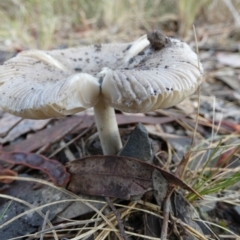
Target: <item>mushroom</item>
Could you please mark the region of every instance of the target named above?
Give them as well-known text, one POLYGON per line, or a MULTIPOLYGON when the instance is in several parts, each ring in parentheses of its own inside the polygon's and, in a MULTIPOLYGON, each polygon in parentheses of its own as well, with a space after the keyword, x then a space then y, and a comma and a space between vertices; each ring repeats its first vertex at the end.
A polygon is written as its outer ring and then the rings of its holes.
POLYGON ((0 66, 0 107, 10 113, 25 118, 40 119, 65 116, 82 111, 90 107, 94 107, 96 123, 104 154, 116 154, 122 146, 115 114, 114 108, 122 111, 135 113, 152 111, 156 109, 170 107, 182 101, 196 90, 201 82, 203 70, 196 55, 186 43, 165 36, 161 33, 156 31, 146 35, 131 43, 93 45, 93 46, 47 51, 34 50, 24 51, 0 66))

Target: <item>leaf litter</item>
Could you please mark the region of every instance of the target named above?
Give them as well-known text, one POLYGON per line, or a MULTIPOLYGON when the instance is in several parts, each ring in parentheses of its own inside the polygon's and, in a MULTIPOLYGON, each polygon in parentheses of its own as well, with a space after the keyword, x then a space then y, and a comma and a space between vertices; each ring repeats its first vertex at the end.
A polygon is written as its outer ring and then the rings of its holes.
MULTIPOLYGON (((158 192, 158 200, 159 200, 159 193, 163 202, 164 197, 163 192, 167 190, 169 184, 176 186, 184 187, 191 192, 195 192, 190 187, 172 174, 158 167, 146 162, 127 157, 128 153, 127 149, 130 149, 129 154, 132 156, 131 148, 127 145, 126 150, 121 152, 126 156, 114 156, 110 157, 104 156, 94 156, 83 159, 73 161, 68 163, 68 170, 71 176, 68 188, 74 193, 86 195, 115 197, 121 199, 129 200, 131 198, 141 198, 147 192, 153 191, 158 192), (165 184, 157 184, 157 183, 165 182, 165 184)), ((36 190, 31 188, 29 193, 33 199, 34 206, 38 206, 43 203, 37 199, 45 198, 42 196, 47 196, 47 201, 52 202, 50 193, 46 194, 46 187, 41 187, 36 190)), ((28 226, 28 222, 22 233, 27 229, 31 232, 37 229, 40 226, 31 219, 31 227, 28 226)), ((149 142, 148 136, 145 134, 146 138, 142 146, 146 152, 152 151, 149 147, 149 142), (147 148, 144 148, 144 143, 148 146, 147 148)), ((4 153, 4 157, 11 163, 13 162, 9 160, 12 153, 4 153)), ((17 212, 24 212, 25 210, 21 206, 20 208, 14 205, 14 209, 18 209, 17 212)), ((58 212, 53 211, 50 219, 54 222, 54 218, 58 212)), ((17 197, 26 200, 26 195, 20 196, 18 193, 17 197)), ((20 232, 12 231, 12 236, 16 236, 20 232)), ((41 222, 41 216, 36 218, 36 222, 41 222)), ((73 213, 69 215, 70 210, 68 210, 68 217, 74 217, 73 213)), ((11 218, 17 214, 14 212, 9 215, 11 218)), ((140 158, 145 159, 143 151, 140 158)), ((11 226, 15 229, 19 227, 13 224, 11 226)), ((21 225, 23 224, 22 220, 16 222, 21 225)), ((138 132, 145 127, 138 127, 138 132)), ((133 145, 132 141, 128 141, 131 147, 133 145)), ((36 167, 32 161, 32 167, 36 167)), ((56 197, 56 192, 52 195, 56 197)), ((59 199, 63 200, 62 195, 59 199)), ((23 153, 15 153, 18 154, 23 155, 23 153)), ((66 208, 65 204, 62 208, 66 208)), ((44 214, 48 210, 44 210, 44 214)), ((5 228, 2 229, 3 233, 5 228)), ((77 213, 81 214, 81 211, 77 213)))

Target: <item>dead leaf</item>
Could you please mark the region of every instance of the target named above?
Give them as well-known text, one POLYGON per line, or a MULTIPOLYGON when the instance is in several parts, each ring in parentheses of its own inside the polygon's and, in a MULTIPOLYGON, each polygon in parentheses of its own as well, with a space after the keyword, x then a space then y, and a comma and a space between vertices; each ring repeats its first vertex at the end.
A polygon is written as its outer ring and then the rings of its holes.
POLYGON ((0 160, 8 163, 24 165, 34 169, 37 169, 47 174, 56 185, 61 186, 65 186, 69 180, 69 175, 66 171, 65 167, 59 162, 58 161, 49 159, 41 155, 32 153, 16 152, 0 152, 0 160))
POLYGON ((222 63, 221 64, 230 66, 234 68, 239 68, 240 66, 240 55, 237 53, 225 53, 221 52, 217 54, 217 58, 218 62, 222 63))
POLYGON ((25 152, 31 152, 40 148, 48 144, 50 144, 60 140, 68 133, 78 126, 84 119, 85 118, 72 117, 70 118, 66 118, 62 120, 59 121, 56 125, 51 127, 52 128, 45 129, 35 133, 29 138, 20 142, 14 143, 10 145, 3 148, 4 151, 21 151, 23 148, 25 152))
MULTIPOLYGON (((175 191, 174 193, 173 191, 172 199, 171 204, 172 202, 172 211, 174 212, 174 216, 179 219, 180 219, 188 225, 190 226, 198 232, 202 234, 203 234, 203 232, 201 228, 198 224, 196 220, 195 222, 194 219, 200 219, 199 216, 193 206, 179 193, 175 191)), ((196 239, 188 233, 184 227, 180 227, 183 228, 180 230, 184 232, 183 236, 184 235, 186 235, 187 236, 183 239, 196 239)))
POLYGON ((2 137, 6 136, 7 133, 20 121, 21 121, 22 118, 18 117, 8 113, 3 113, 3 114, 0 119, 0 127, 1 125, 0 133, 0 137, 2 137))
POLYGON ((239 154, 240 152, 240 145, 239 147, 233 148, 222 154, 221 155, 220 157, 215 164, 215 167, 220 168, 224 168, 228 166, 229 165, 234 154, 237 153, 239 154))
MULTIPOLYGON (((238 131, 236 132, 240 133, 240 124, 235 123, 230 121, 224 120, 222 121, 221 122, 221 127, 225 127, 230 129, 234 131, 238 131)), ((218 124, 218 122, 215 123, 218 124)))
POLYGON ((238 92, 240 88, 240 84, 239 77, 234 69, 230 68, 226 68, 219 70, 215 72, 213 76, 217 79, 223 82, 233 89, 234 90, 238 92))
POLYGON ((160 224, 160 220, 157 216, 145 213, 144 214, 144 231, 145 235, 150 236, 148 237, 153 237, 160 236, 161 232, 160 224))
POLYGON ((152 176, 155 169, 159 170, 165 179, 173 186, 181 187, 191 192, 193 192, 199 196, 194 190, 182 181, 172 174, 163 170, 155 165, 149 164, 133 158, 114 156, 91 156, 68 163, 67 169, 71 176, 68 188, 71 191, 78 194, 80 193, 89 195, 114 197, 128 200, 133 196, 137 196, 145 193, 153 188, 153 181, 152 176))
MULTIPOLYGON (((10 116, 10 114, 5 113, 2 119, 1 120, 0 124, 4 123, 5 130, 4 130, 7 134, 5 137, 1 138, 0 139, 0 143, 4 143, 13 141, 14 140, 18 137, 31 131, 36 131, 41 129, 47 125, 51 119, 40 120, 36 120, 24 119, 21 121, 21 118, 13 116, 10 116), (16 124, 18 121, 20 123, 16 124), (7 127, 8 123, 10 125, 7 127), (11 130, 8 132, 9 128, 11 130), (15 124, 17 125, 15 126, 14 126, 15 124)), ((5 132, 1 133, 4 134, 4 133, 5 132)))

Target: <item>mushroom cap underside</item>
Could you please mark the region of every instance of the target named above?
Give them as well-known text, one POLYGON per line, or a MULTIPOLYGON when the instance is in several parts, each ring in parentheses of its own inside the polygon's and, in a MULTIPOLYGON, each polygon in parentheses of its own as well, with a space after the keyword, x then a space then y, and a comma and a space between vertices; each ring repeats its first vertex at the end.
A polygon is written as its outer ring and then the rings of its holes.
POLYGON ((105 44, 51 51, 24 51, 0 66, 0 107, 6 111, 22 117, 35 119, 57 117, 76 113, 93 106, 102 98, 111 106, 117 109, 128 112, 144 112, 172 106, 180 102, 195 91, 200 84, 203 70, 196 55, 187 44, 176 40, 168 39, 162 49, 154 49, 145 35, 135 42, 118 44, 105 44))

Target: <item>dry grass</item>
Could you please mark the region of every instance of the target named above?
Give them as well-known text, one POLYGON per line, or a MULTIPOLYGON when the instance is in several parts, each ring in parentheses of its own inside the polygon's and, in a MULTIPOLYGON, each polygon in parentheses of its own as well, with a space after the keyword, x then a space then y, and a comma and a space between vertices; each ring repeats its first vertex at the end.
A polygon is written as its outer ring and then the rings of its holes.
MULTIPOLYGON (((128 41, 136 38, 147 31, 157 28, 163 29, 171 35, 177 31, 180 37, 186 37, 194 22, 197 25, 209 23, 211 24, 221 22, 225 24, 235 22, 234 14, 226 7, 225 0, 207 0, 199 1, 177 0, 156 0, 152 1, 144 0, 140 1, 136 0, 98 0, 93 1, 83 0, 21 0, 10 0, 8 1, 0 1, 0 16, 1 20, 0 33, 1 48, 24 48, 22 49, 34 48, 47 49, 56 47, 62 44, 74 45, 105 41, 128 41)), ((233 1, 233 7, 240 9, 240 4, 238 0, 233 1)))
MULTIPOLYGON (((95 240, 107 239, 110 233, 114 231, 118 238, 118 239, 122 239, 119 234, 119 232, 116 227, 118 223, 115 215, 111 212, 107 214, 103 211, 109 206, 105 201, 93 200, 87 200, 72 193, 63 188, 59 188, 48 182, 43 180, 33 179, 21 177, 0 177, 0 179, 12 179, 20 181, 31 181, 40 183, 46 185, 63 192, 71 197, 71 199, 65 200, 59 200, 36 207, 23 200, 2 194, 0 194, 0 197, 3 198, 18 202, 30 208, 29 209, 19 214, 10 220, 0 225, 0 229, 7 226, 25 215, 36 212, 44 219, 46 214, 43 214, 41 210, 45 207, 55 205, 64 202, 82 202, 91 208, 95 213, 91 219, 80 221, 71 221, 55 226, 52 225, 50 221, 47 221, 46 228, 41 231, 23 236, 12 238, 12 240, 16 239, 20 239, 24 237, 37 238, 43 234, 48 238, 58 240, 62 233, 67 233, 71 240, 76 240, 85 239, 90 236, 97 233, 95 240), (92 205, 93 202, 103 203, 103 207, 99 210, 92 205), (95 226, 89 227, 88 223, 95 223, 95 226), (72 226, 77 226, 79 227, 70 228, 72 226)), ((162 211, 160 210, 158 205, 139 200, 138 201, 130 202, 128 205, 114 204, 118 209, 121 215, 121 219, 126 218, 135 212, 140 212, 149 214, 162 219, 162 211)), ((196 239, 206 240, 207 238, 185 223, 178 219, 179 225, 185 228, 187 232, 196 237, 196 239)), ((157 240, 158 238, 148 236, 129 231, 126 231, 126 234, 140 238, 153 240, 157 240)), ((178 221, 174 218, 173 216, 173 221, 178 221)))

